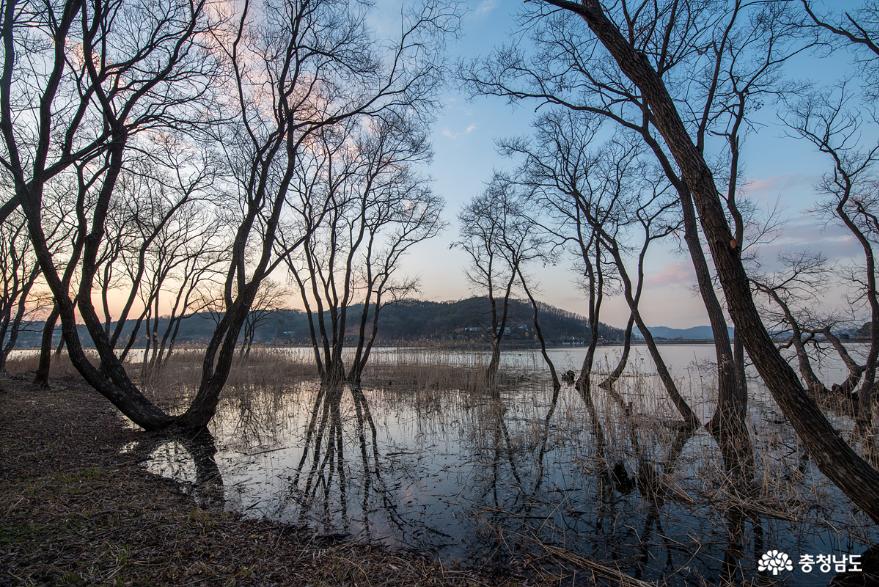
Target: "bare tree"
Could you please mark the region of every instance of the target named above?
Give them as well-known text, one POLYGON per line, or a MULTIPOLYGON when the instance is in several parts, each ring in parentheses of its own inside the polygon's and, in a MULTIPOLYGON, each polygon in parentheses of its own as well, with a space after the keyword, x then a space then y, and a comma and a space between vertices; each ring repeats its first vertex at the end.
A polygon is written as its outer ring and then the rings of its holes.
POLYGON ((157 332, 159 316, 165 311, 163 293, 172 284, 177 285, 175 310, 187 311, 179 305, 189 290, 198 288, 200 284, 194 278, 210 279, 208 268, 218 269, 221 251, 228 250, 228 244, 223 242, 216 208, 210 201, 210 187, 216 178, 211 165, 192 149, 167 140, 158 146, 158 151, 125 164, 117 185, 119 198, 112 201, 107 216, 107 234, 96 258, 95 280, 100 298, 104 334, 121 361, 125 361, 134 345, 145 337, 148 348, 155 352, 158 345, 157 332))
MULTIPOLYGON (((656 367, 660 377, 669 395, 688 427, 698 427, 700 422, 681 394, 664 361, 649 328, 643 318, 639 308, 640 297, 643 291, 644 275, 644 259, 650 244, 654 241, 665 237, 676 231, 680 225, 674 220, 669 219, 668 213, 677 202, 669 202, 666 186, 653 184, 647 181, 635 188, 644 190, 640 198, 623 207, 635 210, 631 217, 622 217, 611 223, 603 222, 593 213, 589 215, 590 221, 612 256, 623 284, 623 293, 630 310, 632 319, 639 329, 656 367), (636 268, 635 285, 629 274, 626 264, 624 243, 626 239, 625 234, 634 225, 643 232, 636 268)), ((615 186, 614 191, 618 194, 626 188, 615 186)), ((619 365, 614 372, 622 371, 619 365)))
POLYGON ((510 178, 496 173, 484 192, 471 200, 459 214, 460 238, 451 246, 461 248, 470 258, 471 266, 467 273, 468 279, 478 291, 485 292, 489 305, 489 323, 490 358, 486 373, 486 384, 489 389, 494 389, 501 356, 501 346, 507 327, 510 304, 523 264, 541 255, 541 245, 537 232, 537 226, 528 217, 524 210, 521 193, 510 178))
POLYGON ((170 1, 163 11, 140 5, 88 5, 71 1, 59 6, 39 6, 6 2, 2 33, 5 48, 4 75, 0 83, 5 165, 14 179, 17 200, 27 216, 29 233, 44 275, 57 303, 70 358, 86 379, 135 421, 152 428, 171 422, 167 416, 149 403, 131 382, 108 342, 92 301, 92 289, 109 206, 129 145, 158 128, 178 125, 188 117, 199 118, 197 110, 214 79, 213 61, 201 48, 200 39, 210 26, 203 5, 170 1), (101 366, 94 366, 82 350, 73 303, 60 263, 46 243, 43 222, 44 192, 49 182, 61 180, 72 167, 78 180, 77 214, 82 246, 67 262, 78 267, 77 306, 101 357, 101 366), (16 51, 31 42, 42 50, 41 58, 20 59, 16 51), (142 31, 143 35, 131 35, 132 30, 142 31), (22 122, 13 127, 13 117, 22 122))
POLYGON ((608 262, 599 239, 577 204, 576 191, 591 176, 594 162, 585 150, 586 141, 578 144, 581 149, 577 150, 572 144, 586 137, 593 137, 597 128, 586 118, 573 115, 582 125, 575 134, 569 133, 571 118, 558 112, 540 118, 536 124, 536 144, 532 145, 523 140, 510 140, 502 142, 501 151, 508 156, 520 156, 524 158, 516 180, 528 188, 544 210, 534 218, 551 241, 553 250, 562 252, 570 245, 575 249, 574 257, 585 278, 584 285, 588 295, 588 318, 590 338, 577 382, 578 385, 589 385, 596 348, 600 338, 600 324, 602 302, 610 280, 605 270, 613 264, 608 262))
POLYGON ((301 223, 310 228, 308 237, 298 253, 285 255, 284 260, 297 286, 305 307, 316 365, 320 376, 325 382, 335 384, 347 379, 355 384, 359 382, 378 334, 380 313, 389 300, 410 294, 418 287, 415 281, 397 279, 401 258, 413 246, 436 235, 442 226, 439 217, 443 203, 426 187, 415 167, 429 155, 424 128, 401 113, 390 112, 367 127, 354 123, 346 125, 341 132, 323 133, 318 141, 319 151, 306 176, 301 178, 300 194, 319 194, 329 209, 321 223, 315 223, 313 206, 300 206, 301 223), (347 367, 344 354, 351 327, 357 330, 353 354, 347 367), (359 316, 349 321, 356 302, 360 305, 359 316))
POLYGON ((827 394, 828 389, 814 371, 808 346, 816 341, 816 334, 825 327, 818 327, 816 318, 808 307, 815 304, 817 297, 825 287, 829 273, 825 258, 820 255, 799 254, 780 258, 784 268, 772 275, 752 275, 752 281, 756 290, 767 297, 768 307, 764 312, 767 325, 771 330, 785 332, 789 335, 789 340, 782 347, 792 347, 795 351, 800 374, 805 387, 815 395, 827 394))
POLYGON ((126 346, 119 355, 124 356, 129 352, 142 323, 145 327, 142 363, 142 377, 147 377, 164 366, 172 354, 182 321, 203 309, 200 302, 202 292, 215 287, 222 282, 223 269, 229 265, 228 242, 221 237, 223 225, 215 216, 210 206, 189 206, 181 209, 153 241, 147 259, 147 268, 140 296, 144 311, 132 327, 126 346))
MULTIPOLYGON (((790 421, 821 470, 873 519, 879 520, 879 499, 871 488, 879 484, 879 474, 842 439, 801 384, 796 374, 773 343, 763 324, 751 294, 749 280, 741 259, 739 242, 735 239, 726 216, 723 197, 717 187, 715 175, 698 145, 684 123, 680 105, 674 100, 662 75, 664 56, 641 51, 633 35, 632 14, 646 14, 629 12, 629 2, 618 3, 611 12, 597 0, 584 0, 578 3, 565 0, 548 0, 542 4, 568 13, 583 22, 618 69, 634 84, 641 95, 650 117, 677 165, 692 195, 726 300, 728 309, 752 361, 785 415, 790 421)), ((693 13, 686 11, 687 5, 681 1, 660 5, 664 14, 645 16, 646 20, 656 24, 648 30, 678 33, 693 13)), ((703 29, 683 38, 681 46, 694 51, 700 44, 698 34, 706 34, 703 29)))
MULTIPOLYGON (((536 299, 533 292, 538 286, 526 272, 531 262, 538 261, 545 266, 550 263, 553 240, 541 231, 539 223, 534 220, 541 216, 540 201, 529 197, 533 190, 518 194, 518 217, 511 225, 511 230, 504 230, 501 235, 501 244, 506 252, 504 257, 517 276, 518 283, 532 308, 532 323, 535 337, 538 341, 543 359, 550 373, 550 380, 556 392, 561 388, 561 382, 554 364, 548 353, 546 341, 540 322, 542 306, 536 299), (527 241, 523 247, 522 240, 527 241)), ((521 184, 521 179, 508 181, 507 190, 518 189, 512 184, 521 184)), ((593 329, 595 342, 598 338, 597 327, 593 329)), ((590 320, 594 320, 597 326, 597 317, 590 316, 590 320)))
POLYGON ((593 333, 579 379, 580 386, 589 386, 601 301, 605 289, 602 250, 609 256, 620 281, 631 314, 622 361, 615 371, 617 378, 624 367, 630 341, 632 324, 638 324, 660 377, 674 404, 689 425, 698 426, 698 420, 680 393, 638 308, 643 288, 643 263, 650 243, 676 232, 680 223, 672 219, 677 201, 668 198, 669 184, 647 179, 656 172, 644 166, 638 145, 620 136, 601 147, 596 139, 597 126, 594 117, 568 112, 556 112, 542 116, 536 123, 537 132, 533 144, 520 140, 505 143, 506 153, 523 155, 522 180, 538 193, 556 220, 556 226, 549 229, 560 243, 573 242, 589 279, 590 312, 596 316, 591 322, 593 333), (624 259, 628 255, 627 234, 637 225, 644 233, 638 260, 636 281, 634 286, 624 259))
MULTIPOLYGON (((230 369, 239 334, 260 284, 282 260, 275 252, 278 228, 287 206, 289 189, 304 144, 316 130, 356 117, 375 117, 390 106, 405 104, 422 114, 429 105, 438 74, 431 47, 437 32, 443 32, 452 15, 433 4, 411 14, 390 56, 380 55, 363 22, 363 14, 340 2, 289 1, 257 7, 248 1, 227 13, 201 2, 169 0, 161 6, 114 2, 93 5, 70 1, 60 6, 4 3, 1 31, 5 63, 0 81, 0 130, 3 136, 2 164, 13 178, 16 199, 28 219, 28 231, 44 275, 57 304, 70 360, 86 380, 136 423, 149 430, 171 426, 202 428, 213 416, 230 369), (128 375, 111 342, 92 299, 109 212, 125 163, 133 152, 155 152, 169 132, 182 143, 193 143, 207 131, 231 173, 210 188, 230 197, 225 206, 234 213, 231 256, 224 287, 225 311, 205 352, 202 379, 193 402, 183 415, 172 417, 147 400, 128 375), (76 207, 81 248, 64 260, 55 257, 47 245, 43 225, 43 195, 48 184, 75 170, 78 182, 76 207), (73 300, 101 359, 96 366, 82 350, 73 300), (22 46, 42 52, 40 58, 19 59, 22 46), (75 296, 69 291, 73 273, 78 276, 75 296)), ((304 241, 304 234, 287 246, 291 251, 304 241)))
MULTIPOLYGON (((747 239, 739 208, 740 154, 754 111, 780 90, 779 69, 787 60, 805 49, 798 41, 798 23, 788 19, 786 4, 732 0, 728 2, 697 2, 678 0, 650 4, 641 0, 625 0, 612 6, 612 18, 621 38, 634 52, 644 57, 677 106, 678 117, 707 166, 726 184, 724 192, 718 192, 734 226, 735 253, 740 254, 747 239)), ((744 342, 731 343, 723 306, 715 290, 715 278, 704 251, 706 235, 700 234, 693 189, 654 115, 648 95, 627 70, 608 60, 604 42, 583 25, 582 13, 593 4, 603 10, 601 2, 532 1, 525 15, 535 48, 532 53, 519 43, 497 50, 489 59, 464 65, 460 72, 474 92, 597 114, 608 123, 638 133, 679 196, 684 226, 684 237, 712 329, 717 360, 718 403, 710 425, 724 446, 751 445, 745 422, 747 399, 744 342)))
MULTIPOLYGON (((85 235, 78 225, 74 193, 77 183, 72 187, 65 185, 54 185, 55 189, 47 189, 44 195, 42 218, 43 225, 56 227, 51 232, 58 234, 58 238, 51 242, 47 241, 56 257, 73 259, 77 257, 84 242, 85 235)), ((60 314, 60 307, 49 289, 49 294, 52 298, 52 307, 45 320, 42 328, 39 359, 33 382, 43 387, 48 387, 56 327, 60 314)), ((65 288, 69 289, 70 284, 74 278, 77 267, 76 263, 68 263, 61 280, 65 288)), ((64 339, 62 335, 53 355, 60 355, 64 339)))
MULTIPOLYGON (((819 188, 825 198, 822 209, 825 214, 841 223, 857 242, 862 252, 863 261, 842 279, 847 277, 858 286, 852 306, 865 305, 870 315, 870 344, 858 391, 858 421, 867 428, 872 423, 872 394, 876 384, 876 372, 879 359, 879 293, 877 289, 877 268, 874 245, 879 237, 879 200, 874 193, 879 181, 876 171, 879 160, 879 143, 862 145, 863 120, 859 114, 846 111, 845 104, 849 102, 850 97, 844 85, 834 95, 811 93, 794 105, 784 121, 798 135, 811 142, 831 163, 833 169, 822 178, 819 188)), ((805 386, 813 387, 818 384, 804 377, 808 374, 803 373, 805 386)), ((774 298, 777 304, 782 300, 774 298)))
POLYGON ((238 354, 244 361, 249 357, 256 335, 258 328, 272 317, 274 313, 283 308, 289 297, 290 292, 285 289, 282 285, 275 281, 267 280, 260 289, 253 303, 244 325, 242 343, 238 354))
POLYGON ((26 234, 25 220, 20 214, 13 212, 0 226, 0 371, 4 371, 7 358, 15 346, 24 320, 33 309, 29 304, 33 302, 31 292, 40 274, 39 266, 32 253, 32 248, 26 234))

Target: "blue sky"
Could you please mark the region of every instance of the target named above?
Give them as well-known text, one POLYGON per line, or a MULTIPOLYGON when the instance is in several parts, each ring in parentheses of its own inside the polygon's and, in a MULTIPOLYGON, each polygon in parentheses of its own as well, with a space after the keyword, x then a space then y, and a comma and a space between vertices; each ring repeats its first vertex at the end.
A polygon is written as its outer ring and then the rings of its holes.
MULTIPOLYGON (((442 106, 432 130, 435 158, 428 172, 436 192, 446 200, 445 218, 450 227, 435 239, 416 248, 405 261, 404 271, 421 279, 421 297, 437 300, 459 299, 474 294, 464 275, 468 260, 461 251, 448 249, 457 236, 456 213, 466 202, 483 189, 493 170, 509 165, 496 153, 496 139, 529 134, 533 105, 511 105, 501 98, 469 98, 451 79, 441 97, 442 106)), ((768 263, 780 249, 826 249, 830 256, 843 257, 856 253, 853 241, 842 232, 807 211, 814 206, 817 196, 814 187, 827 167, 827 162, 806 142, 788 137, 776 118, 776 108, 770 104, 758 117, 764 125, 748 139, 744 155, 744 172, 749 182, 748 195, 766 209, 778 204, 785 225, 778 241, 765 253, 768 263)), ((687 257, 671 242, 651 252, 642 310, 649 324, 683 327, 707 323, 702 305, 694 288, 695 280, 687 257)), ((516 16, 523 3, 509 0, 478 0, 469 3, 459 38, 448 41, 449 63, 486 54, 493 48, 502 44, 518 33, 516 16)), ((571 311, 586 313, 585 299, 570 265, 563 263, 557 267, 531 268, 543 301, 571 311)), ((852 69, 844 55, 821 59, 810 54, 790 64, 790 77, 828 85, 852 69)), ((385 27, 399 27, 400 0, 380 0, 370 15, 372 26, 381 33, 385 27)), ((606 301, 603 320, 615 325, 624 325, 629 313, 620 295, 606 301)))

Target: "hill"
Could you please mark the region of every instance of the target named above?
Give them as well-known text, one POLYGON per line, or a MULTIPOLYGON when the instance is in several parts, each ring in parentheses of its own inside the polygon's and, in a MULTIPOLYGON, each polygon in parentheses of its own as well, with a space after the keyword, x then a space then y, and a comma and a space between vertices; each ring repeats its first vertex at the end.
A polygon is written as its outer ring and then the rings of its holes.
MULTIPOLYGON (((487 343, 490 324, 490 307, 486 297, 473 297, 464 300, 441 302, 414 300, 402 300, 386 306, 381 313, 379 334, 377 345, 414 344, 479 345, 487 343)), ((310 343, 307 318, 304 312, 297 310, 276 310, 256 328, 255 342, 259 344, 297 345, 310 343)), ((588 343, 590 338, 586 319, 582 316, 547 305, 542 305, 540 317, 542 329, 549 345, 580 345, 588 343)), ((531 305, 525 301, 512 299, 505 338, 510 345, 532 346, 537 344, 533 329, 531 305)), ((212 333, 215 323, 209 314, 200 313, 183 320, 177 340, 179 345, 205 343, 212 333)), ((20 335, 19 348, 32 348, 39 345, 39 324, 34 323, 20 335)), ((359 324, 361 305, 350 306, 347 330, 347 336, 355 337, 359 324)), ((601 323, 600 340, 609 342, 622 340, 622 330, 601 323)), ((82 326, 84 343, 89 339, 82 326)), ((60 336, 60 328, 56 333, 56 341, 60 336)))
MULTIPOLYGON (((474 297, 463 300, 448 302, 438 302, 414 300, 404 300, 388 306, 383 310, 379 335, 383 343, 425 341, 487 341, 490 327, 490 306, 486 297, 474 297)), ((540 311, 541 327, 548 344, 584 344, 589 342, 590 337, 585 317, 547 305, 542 305, 540 311)), ((506 337, 511 342, 536 343, 532 319, 532 310, 529 302, 511 299, 506 337)), ((622 339, 622 331, 601 323, 599 330, 599 340, 613 341, 622 339)))

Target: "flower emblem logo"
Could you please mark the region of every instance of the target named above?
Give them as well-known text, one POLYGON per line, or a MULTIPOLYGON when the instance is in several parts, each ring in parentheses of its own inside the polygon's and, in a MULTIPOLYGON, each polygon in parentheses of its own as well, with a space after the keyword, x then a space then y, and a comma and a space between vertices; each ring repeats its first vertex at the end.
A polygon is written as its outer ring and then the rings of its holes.
POLYGON ((758 571, 765 572, 771 572, 775 577, 781 571, 785 570, 790 572, 793 568, 793 564, 789 557, 786 553, 775 550, 770 550, 762 555, 758 563, 758 571))

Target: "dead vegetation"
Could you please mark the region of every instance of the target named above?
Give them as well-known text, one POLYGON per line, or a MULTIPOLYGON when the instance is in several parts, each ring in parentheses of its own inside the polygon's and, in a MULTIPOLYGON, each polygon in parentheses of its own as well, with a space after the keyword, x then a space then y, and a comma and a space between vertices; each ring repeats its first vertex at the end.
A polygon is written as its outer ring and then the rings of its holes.
MULTIPOLYGON (((236 583, 384 584, 388 583, 429 584, 427 580, 478 585, 485 577, 411 555, 329 538, 316 538, 313 532, 261 522, 242 521, 195 494, 184 496, 187 486, 149 475, 142 466, 160 438, 128 428, 108 404, 80 383, 66 360, 54 362, 54 391, 29 386, 29 359, 20 357, 10 364, 19 377, 3 381, 3 425, 0 511, 7 517, 0 532, 1 566, 10 570, 0 583, 96 583, 125 582, 176 583, 225 580, 236 583), (13 436, 11 421, 30 423, 25 432, 13 436)), ((708 434, 676 427, 674 406, 658 391, 652 374, 635 370, 620 379, 612 390, 597 389, 582 397, 569 387, 554 395, 531 369, 499 371, 500 395, 480 393, 485 365, 478 355, 406 349, 379 353, 363 377, 374 414, 396 413, 404 405, 414 410, 425 432, 449 419, 464 423, 471 442, 485 454, 508 455, 511 465, 563 445, 576 454, 575 466, 597 477, 600 487, 637 489, 655 517, 666 502, 691 511, 706 507, 730 512, 757 525, 771 518, 813 533, 830 523, 842 534, 868 544, 871 536, 857 515, 836 509, 837 499, 825 479, 812 478, 809 462, 794 434, 765 394, 756 394, 750 412, 759 457, 755 482, 745 494, 735 490, 708 434), (524 385, 535 400, 520 405, 515 398, 524 385), (595 431, 584 438, 578 431, 585 426, 595 431)), ((256 349, 233 370, 212 432, 246 454, 256 447, 294 446, 276 436, 296 420, 292 407, 307 408, 316 380, 305 351, 256 349)), ((559 545, 527 532, 489 523, 484 527, 500 545, 515 543, 531 554, 513 556, 501 565, 479 569, 489 582, 556 584, 577 581, 619 584, 641 584, 605 559, 586 558, 572 543, 559 545)), ((199 378, 200 358, 194 350, 175 355, 162 373, 142 386, 156 404, 171 412, 181 409, 199 378)), ((704 392, 715 384, 690 371, 680 387, 699 414, 708 415, 713 411, 713 399, 704 392)), ((715 537, 695 535, 694 548, 708 547, 715 537)), ((514 514, 499 510, 493 513, 515 520, 514 514)), ((840 429, 850 438, 852 421, 840 429)))
MULTIPOLYGON (((448 390, 477 391, 484 387, 484 373, 487 363, 476 353, 467 356, 439 349, 392 349, 384 352, 376 351, 362 376, 363 386, 385 388, 404 387, 410 390, 448 390)), ((239 359, 229 376, 227 394, 234 394, 243 388, 282 389, 315 378, 314 363, 310 348, 279 349, 254 347, 246 359, 239 359)), ((162 369, 143 382, 145 395, 169 409, 168 402, 181 402, 197 384, 201 375, 203 349, 187 349, 175 352, 167 361, 162 369)), ((38 358, 37 353, 29 354, 22 353, 9 359, 7 369, 11 373, 27 378, 37 368, 38 358)), ((51 367, 51 379, 67 382, 77 381, 81 379, 65 354, 56 358, 51 367)), ((497 375, 500 388, 520 382, 534 372, 504 370, 497 375)), ((127 366, 132 375, 138 372, 138 351, 134 351, 127 366)))
POLYGON ((120 454, 121 447, 135 439, 143 440, 143 433, 125 427, 111 405, 83 386, 66 383, 51 390, 34 389, 25 379, 4 377, 0 386, 0 584, 143 584, 436 585, 516 584, 513 578, 482 578, 476 573, 447 567, 414 554, 391 552, 381 548, 320 538, 298 529, 249 520, 221 511, 199 508, 172 483, 152 475, 139 466, 137 454, 120 454))

